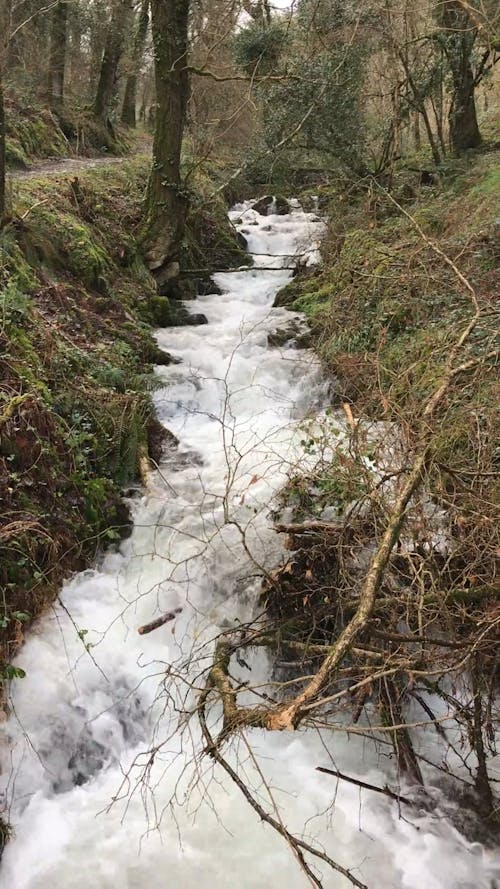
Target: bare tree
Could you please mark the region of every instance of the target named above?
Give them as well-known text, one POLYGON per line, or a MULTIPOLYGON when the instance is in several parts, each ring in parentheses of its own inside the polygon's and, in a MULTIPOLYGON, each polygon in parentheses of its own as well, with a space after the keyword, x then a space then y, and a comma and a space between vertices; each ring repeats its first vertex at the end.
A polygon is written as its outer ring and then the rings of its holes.
POLYGON ((132 0, 114 0, 111 18, 107 31, 106 40, 94 104, 94 114, 108 125, 113 102, 118 75, 119 64, 122 57, 133 8, 132 0))
POLYGON ((130 70, 127 79, 123 102, 121 118, 121 122, 135 129, 136 123, 137 82, 144 50, 149 22, 149 14, 150 0, 142 0, 137 21, 132 54, 130 61, 130 70))
POLYGON ((49 54, 48 94, 49 106, 56 111, 61 111, 64 99, 64 88, 67 38, 68 4, 66 0, 60 0, 51 12, 50 46, 49 54))

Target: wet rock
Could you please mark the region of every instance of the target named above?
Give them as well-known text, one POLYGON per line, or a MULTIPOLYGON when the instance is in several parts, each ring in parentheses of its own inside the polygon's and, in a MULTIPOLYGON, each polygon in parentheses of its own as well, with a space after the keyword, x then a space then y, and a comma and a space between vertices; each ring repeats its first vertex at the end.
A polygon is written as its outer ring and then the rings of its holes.
POLYGON ((276 295, 273 303, 273 307, 284 307, 288 308, 292 306, 295 300, 299 295, 296 283, 292 282, 291 283, 280 289, 276 295))
POLYGON ((261 198, 254 203, 252 209, 259 213, 261 215, 268 215, 268 213, 273 201, 273 196, 267 195, 261 198))
POLYGON ((291 211, 290 202, 280 194, 274 197, 267 195, 258 200, 253 206, 253 209, 261 215, 277 214, 278 215, 288 215, 291 211))
POLYGON ((241 248, 245 250, 247 249, 248 245, 247 239, 245 237, 241 232, 237 232, 237 235, 236 235, 238 243, 241 248))
POLYGON ((204 325, 208 324, 208 320, 206 316, 202 313, 194 313, 192 314, 188 314, 186 320, 186 325, 193 326, 197 326, 204 325))
POLYGON ((158 285, 158 294, 171 300, 180 301, 194 299, 196 296, 196 285, 194 279, 176 277, 176 278, 167 280, 158 285))
POLYGON ((172 364, 176 365, 182 363, 182 359, 172 355, 168 352, 152 344, 151 348, 146 357, 148 362, 156 366, 168 366, 172 364))
POLYGON ((222 292, 221 288, 211 279, 199 279, 197 282, 198 295, 220 295, 222 292))
POLYGON ((84 730, 79 740, 73 753, 69 759, 67 765, 70 780, 55 782, 54 789, 58 792, 63 792, 68 789, 73 785, 80 786, 88 782, 90 778, 102 769, 107 759, 107 752, 105 746, 92 738, 91 734, 88 730, 84 730))
POLYGON ((288 215, 291 211, 290 203, 286 198, 278 194, 274 199, 273 204, 273 212, 279 215, 288 215))
POLYGON ((278 348, 288 345, 294 348, 301 349, 310 348, 312 343, 312 336, 311 332, 303 322, 297 319, 293 319, 285 325, 276 329, 272 332, 268 334, 268 346, 278 348))
POLYGON ((155 416, 150 418, 147 427, 148 456, 157 464, 162 458, 164 452, 167 448, 171 449, 173 447, 171 439, 174 439, 175 447, 178 445, 178 441, 163 425, 155 416))
POLYGON ((197 452, 192 450, 182 452, 176 451, 176 453, 168 456, 163 462, 168 464, 169 468, 178 471, 194 466, 200 467, 204 465, 203 457, 197 452))
POLYGON ((170 453, 177 450, 180 444, 179 440, 168 428, 164 427, 165 436, 164 443, 164 450, 170 453))

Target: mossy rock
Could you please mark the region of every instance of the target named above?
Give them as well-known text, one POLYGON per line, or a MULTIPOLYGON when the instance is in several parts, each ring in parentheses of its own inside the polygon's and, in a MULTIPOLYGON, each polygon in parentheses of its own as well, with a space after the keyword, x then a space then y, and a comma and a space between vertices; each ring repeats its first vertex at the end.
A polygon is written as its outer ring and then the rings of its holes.
POLYGON ((291 308, 302 292, 302 288, 300 283, 296 281, 292 281, 279 290, 276 295, 273 303, 273 307, 280 307, 291 308))
POLYGON ((253 205, 252 208, 254 210, 258 213, 263 216, 267 216, 269 214, 273 199, 272 195, 265 195, 257 200, 253 205))
POLYGON ((18 169, 26 169, 28 166, 28 159, 23 148, 17 139, 7 136, 5 149, 6 155, 6 165, 11 168, 18 169))
POLYGON ((273 201, 273 206, 274 212, 278 215, 288 215, 291 211, 291 207, 289 202, 284 196, 280 195, 276 195, 273 201))
POLYGON ((158 295, 151 298, 149 302, 149 306, 151 315, 151 319, 154 326, 162 328, 171 326, 174 322, 176 317, 175 310, 172 306, 169 299, 165 296, 158 295))

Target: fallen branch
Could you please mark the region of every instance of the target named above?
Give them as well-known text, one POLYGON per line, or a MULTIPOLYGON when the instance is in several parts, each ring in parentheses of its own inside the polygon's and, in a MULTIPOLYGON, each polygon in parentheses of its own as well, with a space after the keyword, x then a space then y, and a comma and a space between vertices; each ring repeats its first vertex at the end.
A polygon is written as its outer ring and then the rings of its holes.
POLYGON ((340 522, 326 522, 315 520, 302 523, 283 523, 275 524, 274 528, 279 533, 298 534, 305 533, 309 531, 323 531, 327 533, 339 533, 343 531, 345 527, 344 523, 340 522))
POLYGON ((380 793, 396 801, 405 803, 409 805, 413 805, 413 803, 410 799, 403 796, 392 791, 386 787, 382 788, 354 778, 346 775, 336 770, 334 770, 324 767, 316 767, 316 771, 331 775, 361 788, 380 793))
POLYGON ((162 626, 166 623, 175 619, 176 615, 182 612, 182 608, 178 607, 172 611, 167 613, 155 620, 138 628, 138 632, 141 636, 149 633, 162 626))

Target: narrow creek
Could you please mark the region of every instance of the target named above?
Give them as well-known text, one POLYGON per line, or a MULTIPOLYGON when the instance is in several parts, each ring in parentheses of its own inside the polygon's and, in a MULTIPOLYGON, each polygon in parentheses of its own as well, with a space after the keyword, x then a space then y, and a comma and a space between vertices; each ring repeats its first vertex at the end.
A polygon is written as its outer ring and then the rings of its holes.
MULTIPOLYGON (((134 530, 117 552, 108 552, 97 569, 80 573, 64 587, 59 605, 33 629, 16 662, 28 674, 12 688, 12 709, 3 751, 5 793, 16 835, 3 853, 0 882, 5 889, 195 889, 253 889, 270 885, 291 889, 309 885, 284 841, 258 819, 240 793, 200 752, 202 747, 195 719, 188 721, 181 714, 195 699, 184 678, 196 685, 218 628, 246 619, 253 611, 259 587, 259 566, 273 567, 279 559, 281 542, 273 530, 268 507, 290 469, 301 460, 301 420, 323 408, 327 394, 312 352, 291 348, 269 348, 268 334, 288 322, 291 313, 271 308, 275 294, 291 276, 287 257, 306 250, 313 259, 322 224, 296 206, 291 214, 260 216, 246 203, 231 212, 256 259, 254 269, 216 275, 218 293, 199 297, 189 308, 206 315, 208 324, 157 331, 158 344, 181 361, 156 371, 163 386, 155 395, 159 418, 180 442, 169 450, 145 497, 134 503, 134 530), (138 627, 173 609, 181 609, 175 620, 147 635, 138 635, 138 627)), ((416 811, 401 814, 394 802, 315 772, 315 766, 335 761, 336 768, 379 785, 392 778, 390 760, 362 738, 339 730, 322 737, 310 731, 287 734, 248 732, 256 762, 243 742, 235 743, 228 755, 269 808, 263 775, 288 827, 319 846, 373 889, 493 889, 494 861, 479 844, 470 844, 444 819, 416 811)), ((269 677, 270 664, 262 651, 252 656, 252 681, 269 677)), ((337 889, 350 885, 344 877, 325 870, 322 885, 337 889)), ((422 745, 436 743, 423 731, 422 745)))

